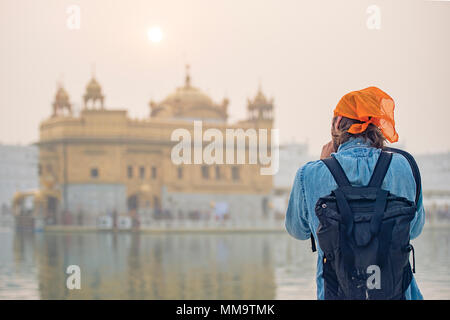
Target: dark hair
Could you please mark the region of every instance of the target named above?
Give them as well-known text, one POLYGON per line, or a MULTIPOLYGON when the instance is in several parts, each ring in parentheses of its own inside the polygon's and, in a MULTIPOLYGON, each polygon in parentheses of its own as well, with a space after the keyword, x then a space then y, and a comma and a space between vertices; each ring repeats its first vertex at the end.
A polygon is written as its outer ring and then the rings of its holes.
POLYGON ((337 130, 335 130, 335 123, 338 117, 334 117, 332 121, 332 138, 335 150, 337 150, 339 146, 347 141, 351 138, 356 138, 361 137, 366 141, 370 141, 371 146, 377 148, 383 148, 385 144, 386 139, 379 128, 373 124, 369 124, 366 130, 360 133, 356 134, 349 133, 348 130, 353 124, 360 123, 364 123, 358 120, 352 119, 346 117, 342 117, 337 130))

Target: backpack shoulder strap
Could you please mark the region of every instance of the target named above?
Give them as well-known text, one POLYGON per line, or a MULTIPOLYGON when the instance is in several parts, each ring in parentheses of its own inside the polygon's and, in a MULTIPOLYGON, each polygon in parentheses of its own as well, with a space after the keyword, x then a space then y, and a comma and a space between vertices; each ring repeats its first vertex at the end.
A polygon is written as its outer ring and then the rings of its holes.
POLYGON ((392 153, 381 151, 380 155, 375 166, 374 170, 368 185, 370 187, 376 187, 381 188, 384 179, 392 159, 392 153))
POLYGON ((335 158, 336 157, 332 156, 322 160, 329 170, 330 171, 339 187, 347 186, 351 186, 351 185, 344 171, 339 163, 335 158))
POLYGON ((316 250, 316 246, 314 236, 312 232, 311 232, 310 236, 311 242, 311 248, 312 252, 316 252, 317 248, 316 250))
POLYGON ((390 151, 388 152, 398 153, 405 157, 409 163, 415 180, 416 186, 416 196, 415 201, 416 205, 417 205, 421 191, 421 177, 419 169, 417 164, 413 156, 409 153, 403 150, 395 148, 390 147, 386 147, 382 150, 390 151))

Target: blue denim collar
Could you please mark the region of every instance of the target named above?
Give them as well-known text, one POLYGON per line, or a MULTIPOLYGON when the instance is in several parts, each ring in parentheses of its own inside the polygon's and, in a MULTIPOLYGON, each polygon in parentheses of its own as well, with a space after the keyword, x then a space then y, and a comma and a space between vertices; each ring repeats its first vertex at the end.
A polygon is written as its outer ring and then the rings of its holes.
POLYGON ((352 138, 347 141, 339 146, 337 152, 343 151, 352 148, 358 147, 362 147, 366 148, 371 147, 371 142, 364 139, 359 137, 360 138, 352 138))

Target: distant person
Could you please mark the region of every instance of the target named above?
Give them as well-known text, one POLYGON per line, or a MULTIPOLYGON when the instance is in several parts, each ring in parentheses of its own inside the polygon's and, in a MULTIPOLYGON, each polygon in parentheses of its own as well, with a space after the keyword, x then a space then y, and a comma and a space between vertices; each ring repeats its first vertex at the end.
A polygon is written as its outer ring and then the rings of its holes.
POLYGON ((331 128, 331 141, 323 146, 321 160, 309 162, 298 170, 293 185, 286 215, 285 226, 290 235, 302 241, 311 238, 313 252, 318 246, 317 281, 317 299, 423 299, 413 275, 415 267, 414 249, 409 242, 421 233, 425 220, 419 171, 412 156, 401 150, 385 147, 385 139, 392 143, 398 140, 394 119, 394 100, 387 94, 374 86, 358 91, 350 92, 341 99, 335 108, 331 128))

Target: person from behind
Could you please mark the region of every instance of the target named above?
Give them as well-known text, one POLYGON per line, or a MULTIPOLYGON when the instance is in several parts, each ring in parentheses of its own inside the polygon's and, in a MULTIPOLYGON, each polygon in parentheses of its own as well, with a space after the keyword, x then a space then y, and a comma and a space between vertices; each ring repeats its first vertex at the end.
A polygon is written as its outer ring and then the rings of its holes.
POLYGON ((337 103, 331 125, 331 141, 323 146, 320 160, 309 162, 297 171, 291 192, 286 215, 285 226, 290 235, 300 240, 311 239, 313 252, 318 248, 317 273, 317 299, 423 299, 413 274, 415 270, 415 252, 410 240, 416 238, 421 233, 425 220, 421 189, 420 174, 413 157, 405 151, 386 147, 386 140, 392 143, 398 141, 394 118, 394 101, 388 94, 376 87, 371 87, 348 93, 337 103))

